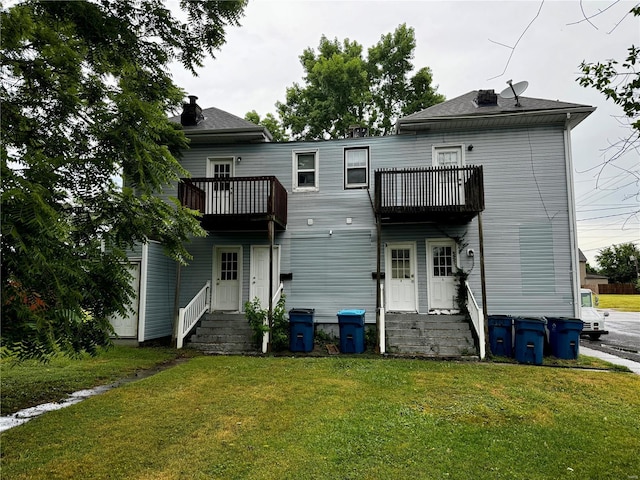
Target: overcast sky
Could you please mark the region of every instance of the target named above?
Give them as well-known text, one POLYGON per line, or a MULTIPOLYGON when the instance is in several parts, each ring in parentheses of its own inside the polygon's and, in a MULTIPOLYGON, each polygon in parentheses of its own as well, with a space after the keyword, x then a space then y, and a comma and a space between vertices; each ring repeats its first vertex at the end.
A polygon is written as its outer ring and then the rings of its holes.
POLYGON ((640 154, 634 150, 618 162, 618 166, 635 172, 635 176, 612 167, 598 168, 609 145, 627 134, 628 130, 616 119, 623 112, 595 90, 582 87, 576 82, 581 61, 594 62, 612 58, 623 60, 631 44, 640 45, 640 22, 638 17, 625 16, 636 2, 564 1, 463 2, 459 1, 297 1, 251 0, 239 27, 227 28, 227 42, 213 60, 208 60, 195 79, 178 66, 172 68, 176 82, 190 94, 198 96, 201 107, 216 107, 241 117, 254 109, 262 116, 276 112, 274 104, 285 99, 285 90, 295 82, 301 83, 303 71, 298 58, 306 47, 317 47, 321 36, 358 41, 366 50, 379 41, 381 35, 392 32, 402 22, 414 28, 417 44, 413 61, 416 68, 431 67, 438 91, 450 99, 477 89, 504 90, 507 80, 530 82, 524 96, 557 100, 594 106, 598 109, 572 132, 579 245, 592 266, 599 248, 630 241, 640 243, 640 214, 630 215, 640 209, 638 196, 640 169, 640 154), (603 12, 585 22, 581 7, 587 17, 603 12))

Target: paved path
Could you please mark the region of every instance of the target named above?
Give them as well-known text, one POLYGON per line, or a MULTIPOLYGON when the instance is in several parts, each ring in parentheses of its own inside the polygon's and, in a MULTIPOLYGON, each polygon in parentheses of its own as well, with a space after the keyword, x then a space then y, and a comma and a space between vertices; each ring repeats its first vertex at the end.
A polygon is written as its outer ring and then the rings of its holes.
POLYGON ((622 358, 608 353, 593 349, 587 348, 581 345, 579 352, 584 355, 598 358, 604 360, 613 364, 625 366, 629 368, 633 373, 640 375, 640 363, 622 358))

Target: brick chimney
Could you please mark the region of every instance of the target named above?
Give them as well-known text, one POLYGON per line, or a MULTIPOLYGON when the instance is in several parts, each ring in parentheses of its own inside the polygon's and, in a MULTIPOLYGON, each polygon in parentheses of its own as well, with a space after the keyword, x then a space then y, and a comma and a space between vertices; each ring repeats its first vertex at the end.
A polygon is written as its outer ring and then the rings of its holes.
POLYGON ((474 100, 477 106, 497 106, 497 94, 492 90, 478 90, 477 96, 474 100))
POLYGON ((190 102, 183 104, 183 111, 181 115, 181 124, 184 126, 194 126, 201 122, 204 118, 201 107, 197 105, 196 101, 198 97, 190 94, 189 98, 190 102))

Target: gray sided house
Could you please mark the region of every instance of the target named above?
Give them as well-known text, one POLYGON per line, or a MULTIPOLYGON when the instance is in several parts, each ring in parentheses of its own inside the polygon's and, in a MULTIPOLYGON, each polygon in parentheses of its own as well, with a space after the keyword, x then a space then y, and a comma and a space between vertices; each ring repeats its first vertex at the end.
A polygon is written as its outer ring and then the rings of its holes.
POLYGON ((393 136, 369 137, 359 128, 349 138, 323 141, 274 143, 268 130, 214 108, 201 110, 193 96, 179 119, 192 143, 181 162, 192 175, 166 194, 179 197, 183 204, 199 211, 208 236, 192 240, 188 247, 194 258, 189 266, 151 274, 151 257, 138 303, 146 305, 145 319, 138 327, 138 336, 157 320, 171 330, 170 304, 161 313, 149 313, 153 294, 172 303, 175 294, 184 310, 179 329, 187 341, 223 352, 223 337, 211 330, 224 321, 226 328, 244 330, 243 303, 257 297, 268 310, 284 291, 287 308, 314 308, 317 328, 337 333, 339 309, 365 309, 366 325, 377 326, 379 352, 446 357, 484 356, 486 315, 505 314, 528 316, 579 316, 579 274, 572 175, 571 130, 595 109, 589 106, 533 98, 503 99, 489 90, 474 91, 400 119, 393 136))

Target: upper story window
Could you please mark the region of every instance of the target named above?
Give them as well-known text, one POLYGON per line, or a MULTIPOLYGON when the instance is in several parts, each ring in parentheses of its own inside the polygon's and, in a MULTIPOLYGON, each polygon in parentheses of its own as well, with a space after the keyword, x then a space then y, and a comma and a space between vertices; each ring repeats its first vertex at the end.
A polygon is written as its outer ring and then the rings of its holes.
POLYGON ((293 191, 316 191, 319 189, 318 176, 319 171, 318 150, 314 150, 310 151, 293 151, 293 191))
POLYGON ((345 188, 365 188, 369 186, 369 147, 359 147, 357 148, 348 148, 344 150, 344 182, 345 188))

